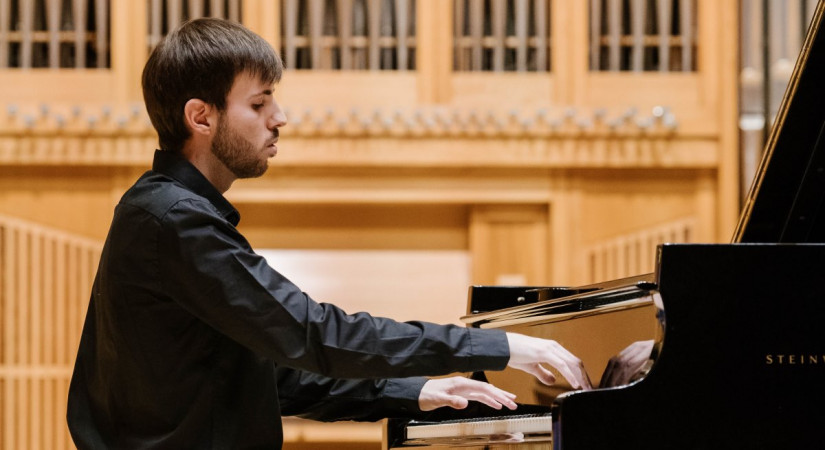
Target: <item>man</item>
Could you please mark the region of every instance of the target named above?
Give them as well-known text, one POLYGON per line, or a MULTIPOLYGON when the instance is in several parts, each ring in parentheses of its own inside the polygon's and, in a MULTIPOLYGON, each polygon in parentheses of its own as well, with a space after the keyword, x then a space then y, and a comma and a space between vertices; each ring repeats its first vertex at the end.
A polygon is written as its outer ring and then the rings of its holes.
POLYGON ((464 408, 471 399, 495 408, 515 408, 514 396, 488 384, 458 377, 429 380, 420 376, 515 367, 531 373, 547 384, 555 379, 544 363, 554 366, 576 387, 590 387, 581 362, 555 342, 502 332, 416 322, 401 323, 361 313, 350 315, 331 305, 317 303, 265 263, 236 229, 240 215, 222 195, 236 179, 261 176, 276 153, 279 130, 287 120, 273 97, 273 85, 279 81, 283 65, 268 43, 240 25, 214 18, 188 22, 168 35, 150 56, 143 73, 144 101, 161 143, 151 169, 126 192, 116 208, 94 284, 70 389, 67 418, 73 438, 78 448, 280 448, 282 441, 280 415, 293 414, 325 420, 370 420, 393 415, 411 415, 444 406, 464 408))

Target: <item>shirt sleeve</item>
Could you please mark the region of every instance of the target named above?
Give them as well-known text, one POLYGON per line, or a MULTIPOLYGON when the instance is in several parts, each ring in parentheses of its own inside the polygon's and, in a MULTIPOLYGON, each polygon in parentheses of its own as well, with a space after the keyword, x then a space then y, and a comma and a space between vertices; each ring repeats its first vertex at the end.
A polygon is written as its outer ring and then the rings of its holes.
POLYGON ((315 302, 291 282, 270 267, 264 258, 256 254, 232 224, 220 217, 207 201, 188 199, 179 202, 163 216, 158 243, 159 261, 163 291, 184 308, 223 334, 278 364, 335 378, 393 378, 503 369, 509 359, 509 346, 502 330, 485 330, 417 321, 400 322, 363 313, 349 314, 331 304, 315 302))
POLYGON ((418 402, 421 389, 428 379, 421 377, 376 380, 368 379, 335 379, 312 373, 279 366, 276 374, 279 393, 279 399, 282 415, 295 416, 322 421, 352 420, 357 421, 374 421, 389 417, 414 417, 421 414, 418 402))

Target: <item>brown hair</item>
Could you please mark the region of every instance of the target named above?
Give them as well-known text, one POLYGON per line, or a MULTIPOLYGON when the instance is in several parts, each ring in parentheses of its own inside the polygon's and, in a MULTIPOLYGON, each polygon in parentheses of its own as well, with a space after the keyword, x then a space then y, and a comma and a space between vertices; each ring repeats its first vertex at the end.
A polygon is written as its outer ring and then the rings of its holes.
POLYGON ((222 110, 226 108, 226 98, 238 74, 246 72, 267 83, 277 83, 282 76, 283 64, 271 46, 262 38, 238 23, 212 18, 203 18, 186 22, 168 34, 152 52, 144 68, 142 76, 143 96, 150 119, 159 136, 160 147, 165 150, 179 151, 190 134, 184 124, 184 106, 189 99, 197 98, 222 110))

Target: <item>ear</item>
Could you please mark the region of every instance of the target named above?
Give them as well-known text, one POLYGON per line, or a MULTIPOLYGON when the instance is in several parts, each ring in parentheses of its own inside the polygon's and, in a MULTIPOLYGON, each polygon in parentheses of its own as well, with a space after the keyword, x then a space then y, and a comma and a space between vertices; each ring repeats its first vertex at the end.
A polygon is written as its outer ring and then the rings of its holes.
POLYGON ((184 121, 187 128, 193 136, 197 135, 210 136, 217 123, 215 117, 215 108, 200 99, 189 99, 184 106, 184 121))

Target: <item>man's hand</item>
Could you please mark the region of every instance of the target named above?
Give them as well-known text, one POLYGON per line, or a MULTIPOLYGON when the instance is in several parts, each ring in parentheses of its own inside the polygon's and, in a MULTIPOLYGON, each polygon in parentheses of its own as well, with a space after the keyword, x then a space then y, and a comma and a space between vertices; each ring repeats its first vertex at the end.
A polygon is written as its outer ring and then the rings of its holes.
POLYGON ((500 409, 504 406, 511 410, 516 408, 515 395, 500 389, 490 384, 458 376, 454 377, 431 379, 425 383, 419 396, 419 406, 422 411, 429 411, 440 407, 447 406, 457 409, 466 408, 471 400, 480 402, 495 409, 500 409))
POLYGON ((510 359, 507 366, 522 370, 533 375, 544 384, 551 385, 555 383, 556 379, 552 372, 541 364, 548 364, 557 369, 568 381, 574 389, 592 389, 591 383, 581 360, 564 348, 556 341, 537 338, 509 332, 507 334, 510 350, 510 359))

